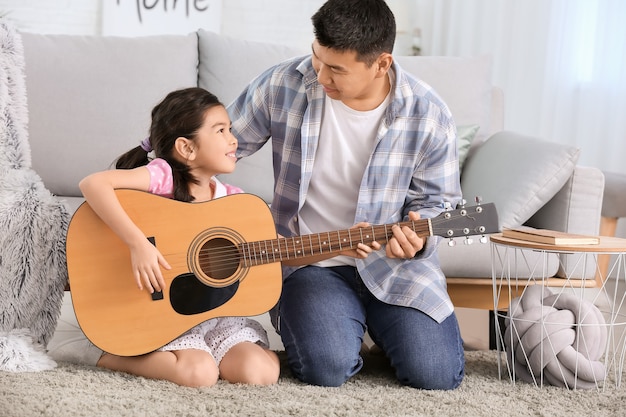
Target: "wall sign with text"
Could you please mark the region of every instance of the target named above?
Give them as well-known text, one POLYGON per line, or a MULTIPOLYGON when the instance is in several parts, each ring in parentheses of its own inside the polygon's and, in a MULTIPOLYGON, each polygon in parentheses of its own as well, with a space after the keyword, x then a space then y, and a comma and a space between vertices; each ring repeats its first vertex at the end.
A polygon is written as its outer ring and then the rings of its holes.
POLYGON ((103 0, 102 35, 123 36, 144 36, 162 34, 187 34, 201 28, 219 33, 221 28, 222 0, 103 0))

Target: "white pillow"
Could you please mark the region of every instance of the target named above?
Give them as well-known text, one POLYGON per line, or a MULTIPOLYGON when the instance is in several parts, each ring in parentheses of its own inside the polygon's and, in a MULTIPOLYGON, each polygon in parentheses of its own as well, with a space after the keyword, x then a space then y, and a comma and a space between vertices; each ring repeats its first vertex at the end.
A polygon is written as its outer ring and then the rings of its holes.
POLYGON ((470 125, 466 126, 457 126, 457 137, 459 165, 459 171, 461 172, 465 161, 468 155, 471 146, 473 142, 480 127, 479 125, 470 125))
POLYGON ((450 108, 455 122, 457 126, 474 125, 480 126, 476 140, 477 144, 485 140, 489 134, 492 90, 491 58, 487 56, 471 57, 410 56, 396 56, 395 59, 403 69, 432 86, 450 108))

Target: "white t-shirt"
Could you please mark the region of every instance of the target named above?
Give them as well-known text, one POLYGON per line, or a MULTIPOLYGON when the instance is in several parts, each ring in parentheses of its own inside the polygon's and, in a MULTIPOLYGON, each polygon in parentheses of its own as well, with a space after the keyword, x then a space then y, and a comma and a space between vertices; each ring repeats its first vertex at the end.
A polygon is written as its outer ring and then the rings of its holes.
MULTIPOLYGON (((379 126, 390 99, 390 95, 375 109, 367 111, 357 111, 347 106, 339 100, 333 100, 327 96, 325 100, 319 140, 311 179, 304 204, 299 213, 300 232, 302 235, 347 229, 353 226, 360 185, 374 147, 379 126)), ((338 256, 315 264, 321 266, 355 265, 355 259, 347 256, 338 256)))

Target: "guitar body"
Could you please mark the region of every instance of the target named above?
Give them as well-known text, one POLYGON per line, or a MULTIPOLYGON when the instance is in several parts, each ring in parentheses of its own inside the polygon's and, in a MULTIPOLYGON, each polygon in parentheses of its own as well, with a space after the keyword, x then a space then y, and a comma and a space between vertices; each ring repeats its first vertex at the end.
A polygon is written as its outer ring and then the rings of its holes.
POLYGON ((89 340, 104 351, 121 356, 132 356, 148 353, 166 344, 196 325, 208 319, 227 316, 254 316, 270 310, 277 302, 281 292, 282 280, 281 264, 277 262, 248 266, 240 257, 239 243, 277 238, 276 231, 268 206, 262 199, 250 194, 236 194, 203 203, 185 203, 139 191, 117 189, 116 194, 128 215, 158 249, 172 266, 171 270, 161 269, 167 285, 163 292, 152 295, 146 290, 139 290, 132 273, 129 249, 100 219, 86 202, 81 206, 71 219, 67 239, 67 263, 73 305, 79 325, 89 340), (210 251, 215 241, 219 249, 220 256, 210 251), (229 249, 221 256, 224 247, 229 249), (207 261, 207 252, 212 259, 207 261))

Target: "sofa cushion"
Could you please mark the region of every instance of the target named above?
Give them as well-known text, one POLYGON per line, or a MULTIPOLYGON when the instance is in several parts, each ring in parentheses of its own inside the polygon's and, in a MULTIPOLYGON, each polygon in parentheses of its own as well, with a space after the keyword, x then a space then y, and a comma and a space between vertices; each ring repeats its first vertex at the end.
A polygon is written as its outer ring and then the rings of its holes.
MULTIPOLYGON (((456 245, 448 246, 449 239, 443 239, 437 248, 437 253, 444 275, 448 278, 484 278, 501 277, 507 273, 506 266, 499 262, 490 262, 492 249, 489 243, 480 243, 480 236, 473 236, 471 244, 466 244, 465 238, 454 238, 456 245)), ((516 272, 517 277, 526 278, 537 275, 533 265, 543 265, 546 276, 551 277, 555 275, 559 269, 559 257, 555 254, 546 254, 538 252, 529 252, 526 256, 527 262, 519 266, 516 272)))
POLYGON ((542 207, 559 191, 572 175, 580 152, 578 148, 505 131, 497 133, 480 146, 466 162, 462 173, 461 184, 464 196, 469 200, 479 195, 486 202, 493 202, 497 207, 500 227, 513 227, 521 225, 542 207))
POLYGON ((130 38, 114 37, 93 37, 23 33, 27 95, 29 114, 29 136, 32 152, 32 166, 42 178, 47 188, 55 194, 65 196, 81 196, 77 183, 89 173, 109 168, 119 155, 137 145, 148 133, 151 109, 171 90, 197 85, 197 34, 184 36, 170 35, 130 38))
MULTIPOLYGON (((249 41, 232 38, 200 29, 198 33, 199 39, 199 53, 200 61, 198 79, 198 85, 216 94, 221 101, 227 105, 237 97, 250 82, 254 78, 270 67, 292 57, 306 54, 311 52, 276 44, 249 41)), ((245 191, 259 196, 269 203, 272 203, 274 182, 272 168, 272 158, 271 147, 269 143, 256 153, 239 161, 236 169, 233 173, 220 176, 221 180, 240 187, 245 191)))
POLYGON ((265 70, 289 58, 310 53, 310 50, 295 48, 277 44, 257 42, 238 39, 226 36, 222 36, 212 32, 201 29, 198 31, 199 51, 198 86, 207 89, 216 95, 223 103, 227 105, 236 98, 252 79, 259 75, 265 70))
POLYGON ((490 119, 492 92, 491 70, 492 62, 488 56, 468 57, 403 56, 396 56, 395 59, 403 69, 432 86, 447 104, 451 110, 456 126, 473 125, 479 125, 479 129, 474 147, 486 139, 493 132, 489 131, 491 123, 490 119))

